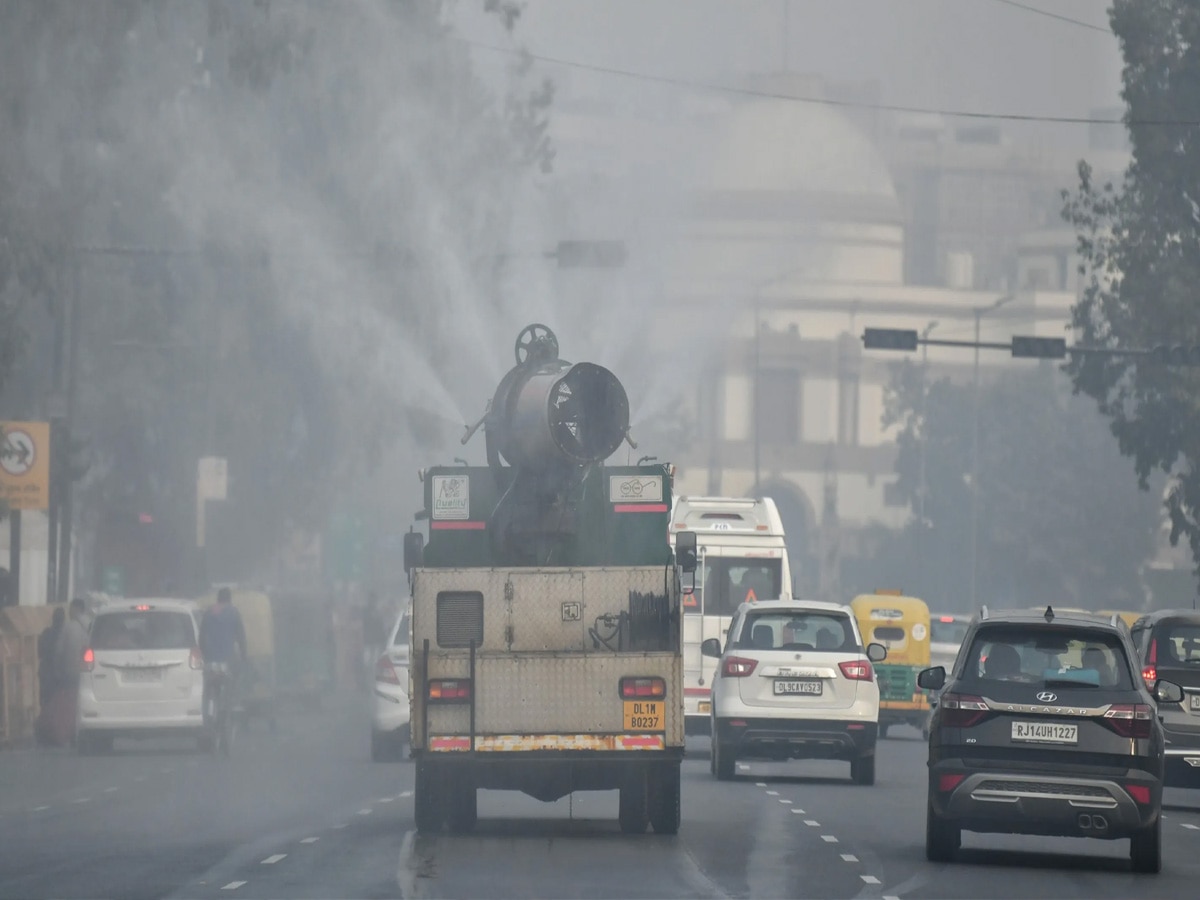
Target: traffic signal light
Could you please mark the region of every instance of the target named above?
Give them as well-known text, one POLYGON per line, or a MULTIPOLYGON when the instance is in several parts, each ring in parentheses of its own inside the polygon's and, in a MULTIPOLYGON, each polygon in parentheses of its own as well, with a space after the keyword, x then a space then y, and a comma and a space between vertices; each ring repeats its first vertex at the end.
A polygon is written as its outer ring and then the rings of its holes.
POLYGON ((917 349, 918 343, 918 334, 917 330, 899 329, 865 328, 862 339, 865 349, 882 349, 904 351, 913 351, 917 349))
POLYGON ((1066 344, 1065 339, 1027 336, 1013 336, 1011 346, 1011 353, 1014 358, 1032 358, 1063 359, 1066 355, 1066 344))
POLYGON ((1160 344, 1152 348, 1149 353, 1150 360, 1156 364, 1174 366, 1200 366, 1200 346, 1172 345, 1164 345, 1160 344))

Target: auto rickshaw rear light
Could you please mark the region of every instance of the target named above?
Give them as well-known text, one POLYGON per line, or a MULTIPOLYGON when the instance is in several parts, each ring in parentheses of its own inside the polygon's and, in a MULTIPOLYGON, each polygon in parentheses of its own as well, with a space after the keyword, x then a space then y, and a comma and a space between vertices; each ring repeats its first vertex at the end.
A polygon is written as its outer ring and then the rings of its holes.
POLYGON ((375 671, 375 681, 398 685, 401 683, 397 673, 389 655, 385 653, 379 657, 376 664, 375 671))
POLYGON ((727 677, 745 677, 751 675, 757 666, 757 660, 734 656, 730 656, 725 659, 723 663, 722 670, 723 675, 727 677))
POLYGON ((938 792, 948 792, 953 790, 965 779, 965 775, 961 774, 940 774, 938 780, 938 792))
POLYGON ((1151 801, 1150 794, 1150 788, 1145 785, 1127 785, 1126 789, 1130 796, 1137 802, 1143 805, 1149 805, 1151 801))
POLYGON ((625 677, 620 680, 619 686, 622 699, 661 698, 665 696, 665 681, 658 677, 625 677))
POLYGON ((958 728, 970 728, 982 722, 988 715, 990 709, 985 700, 979 696, 951 693, 943 695, 940 701, 942 709, 942 724, 947 727, 958 728))
POLYGON ((456 680, 430 680, 428 688, 428 695, 430 700, 455 701, 471 700, 471 681, 464 679, 456 680))
POLYGON ((1114 704, 1103 715, 1104 724, 1121 736, 1129 738, 1144 739, 1149 738, 1151 734, 1151 722, 1153 713, 1150 706, 1146 704, 1114 704))
POLYGON ((89 647, 83 652, 82 661, 82 667, 83 671, 89 672, 93 671, 95 662, 94 653, 93 649, 89 647))
POLYGON ((189 667, 193 670, 203 670, 203 660, 199 648, 195 646, 191 648, 189 655, 189 667))
POLYGON ((839 667, 844 677, 850 680, 863 681, 869 682, 873 680, 873 668, 869 661, 856 660, 858 661, 847 661, 839 663, 839 667))

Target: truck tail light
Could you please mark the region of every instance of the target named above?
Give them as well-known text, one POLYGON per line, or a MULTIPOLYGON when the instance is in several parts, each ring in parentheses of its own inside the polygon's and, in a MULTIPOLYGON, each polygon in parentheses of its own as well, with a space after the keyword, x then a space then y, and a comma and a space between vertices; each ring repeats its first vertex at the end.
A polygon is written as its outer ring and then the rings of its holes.
POLYGON ((1103 715, 1104 723, 1112 730, 1122 737, 1141 739, 1149 738, 1151 734, 1152 709, 1148 704, 1114 704, 1103 715))
POLYGON ((89 647, 85 649, 82 658, 82 670, 88 672, 93 671, 95 662, 93 649, 89 647))
POLYGON ((471 681, 466 679, 458 679, 452 680, 441 679, 429 681, 428 696, 430 700, 451 701, 469 701, 471 697, 471 681))
POLYGON ((873 668, 869 661, 863 661, 847 661, 839 663, 839 667, 844 677, 849 680, 864 681, 869 682, 873 680, 873 668))
POLYGON ((663 698, 665 694, 665 680, 658 677, 625 677, 620 680, 619 685, 621 697, 625 699, 663 698))
POLYGON ((757 660, 735 656, 725 657, 722 666, 722 674, 727 677, 745 677, 751 675, 757 666, 757 660))
POLYGON ((957 728, 969 728, 978 724, 986 718, 989 712, 989 708, 985 700, 979 696, 951 693, 943 695, 939 703, 942 709, 942 724, 948 727, 957 728))

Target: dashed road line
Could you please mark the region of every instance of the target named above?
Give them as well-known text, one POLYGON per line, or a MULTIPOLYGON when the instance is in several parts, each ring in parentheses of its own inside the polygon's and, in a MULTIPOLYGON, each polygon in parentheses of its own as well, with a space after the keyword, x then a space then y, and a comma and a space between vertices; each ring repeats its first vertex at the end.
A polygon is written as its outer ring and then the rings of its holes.
POLYGON ((286 858, 287 854, 274 854, 262 860, 260 864, 267 865, 273 865, 286 858))
POLYGON ((860 877, 865 883, 870 884, 879 884, 882 882, 876 876, 870 875, 860 875, 860 877))
POLYGON ((90 802, 90 797, 84 797, 82 798, 78 798, 72 801, 73 804, 81 804, 85 803, 90 802))
POLYGON ((221 890, 228 891, 232 891, 237 889, 246 884, 248 882, 244 881, 233 881, 227 884, 221 888, 221 890))
POLYGON ((791 811, 793 814, 802 815, 806 814, 805 810, 797 807, 793 807, 791 811))
POLYGON ((347 827, 347 823, 340 823, 332 826, 332 828, 336 830, 340 829, 344 829, 347 827))
POLYGON ((308 837, 301 840, 300 843, 305 844, 311 844, 317 842, 319 839, 319 837, 308 837))
POLYGON ((378 798, 377 803, 389 803, 393 802, 394 797, 381 797, 383 798, 378 798))
POLYGON ((765 792, 768 794, 766 795, 773 796, 778 796, 779 792, 777 791, 769 790, 765 792))
POLYGON ((371 815, 373 811, 371 808, 365 808, 360 810, 356 813, 361 816, 371 815))
POLYGON ((858 858, 853 854, 845 853, 840 855, 844 862, 852 863, 859 862, 858 858))
POLYGON ((757 782, 756 785, 758 787, 765 788, 767 787, 766 783, 762 782, 757 782))
POLYGON ((1200 826, 1190 823, 1183 823, 1182 827, 1187 829, 1194 830, 1200 830, 1200 826))
POLYGON ((833 835, 821 835, 822 840, 828 843, 838 843, 838 838, 833 835))
POLYGON ((900 898, 896 895, 884 895, 881 900, 900 900, 900 898))
POLYGON ((819 827, 820 824, 818 820, 806 819, 804 824, 811 827, 819 827))
POLYGON ((111 786, 104 789, 103 793, 112 793, 117 791, 119 789, 115 786, 111 786))
POLYGON ((397 795, 401 798, 405 798, 413 796, 413 791, 409 790, 410 791, 404 791, 397 795))
POLYGON ((45 811, 50 809, 51 807, 47 805, 38 806, 33 808, 30 812, 40 812, 45 811))
POLYGON ((783 798, 777 798, 779 803, 784 804, 790 804, 793 802, 789 799, 783 798))

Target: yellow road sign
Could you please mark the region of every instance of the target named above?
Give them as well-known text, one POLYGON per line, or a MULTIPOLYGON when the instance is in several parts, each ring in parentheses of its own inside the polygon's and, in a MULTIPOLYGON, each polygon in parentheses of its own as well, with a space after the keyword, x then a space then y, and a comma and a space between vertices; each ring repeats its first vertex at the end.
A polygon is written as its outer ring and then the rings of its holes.
POLYGON ((0 498, 12 509, 43 510, 49 507, 50 455, 50 424, 45 422, 0 421, 0 498))

